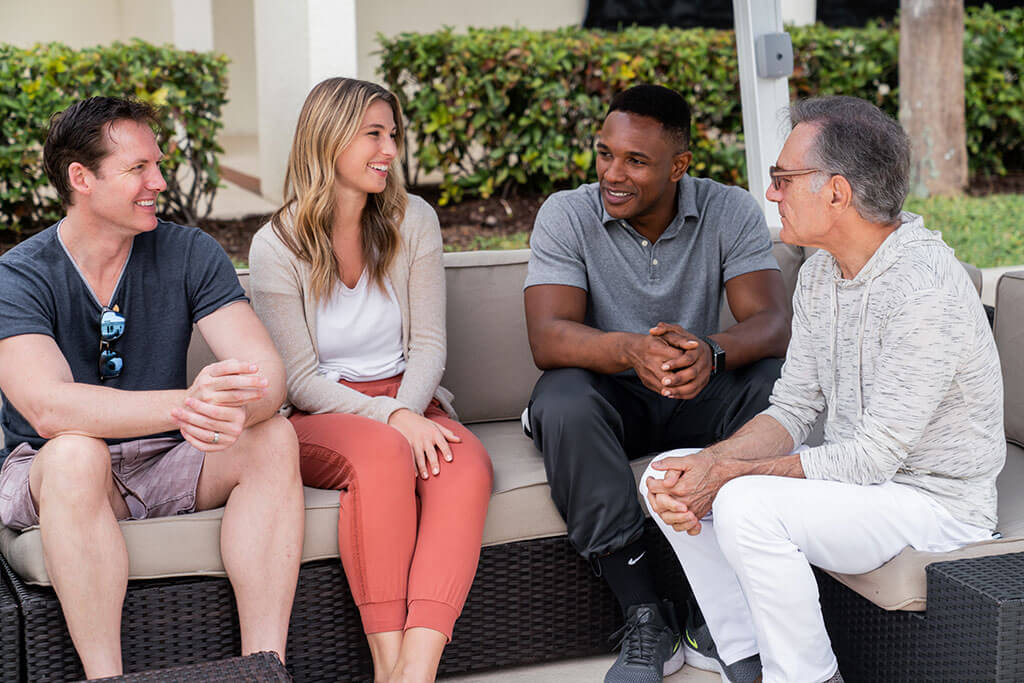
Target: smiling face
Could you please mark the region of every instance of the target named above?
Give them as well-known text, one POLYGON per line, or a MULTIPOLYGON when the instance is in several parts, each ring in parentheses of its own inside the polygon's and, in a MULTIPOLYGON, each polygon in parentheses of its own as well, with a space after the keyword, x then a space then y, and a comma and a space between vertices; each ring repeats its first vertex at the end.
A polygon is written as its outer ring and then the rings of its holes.
POLYGON ((596 146, 597 158, 596 165, 603 204, 608 214, 617 219, 630 221, 634 226, 647 221, 664 222, 660 229, 667 227, 675 212, 676 184, 687 168, 692 155, 688 152, 680 152, 676 144, 660 122, 652 118, 621 111, 613 111, 606 118, 598 135, 596 146))
POLYGON ((386 187, 389 168, 397 153, 396 139, 397 131, 393 110, 387 102, 377 99, 369 106, 355 135, 336 160, 336 184, 339 191, 371 194, 383 192, 386 187))
MULTIPOLYGON (((786 243, 804 246, 825 247, 822 239, 832 226, 833 218, 829 200, 833 193, 828 181, 816 191, 813 190, 821 184, 821 173, 811 173, 802 175, 779 178, 780 189, 775 189, 774 184, 770 182, 765 197, 770 201, 777 203, 782 223, 780 238, 786 243)), ((818 129, 812 124, 800 123, 793 129, 781 151, 776 165, 781 170, 792 170, 812 168, 811 152, 818 129)))
POLYGON ((79 164, 72 164, 69 169, 78 194, 72 206, 76 210, 85 212, 91 220, 129 235, 150 231, 156 227, 156 197, 167 187, 158 164, 163 158, 152 131, 147 125, 130 120, 116 120, 106 128, 108 153, 101 161, 95 174, 79 164))

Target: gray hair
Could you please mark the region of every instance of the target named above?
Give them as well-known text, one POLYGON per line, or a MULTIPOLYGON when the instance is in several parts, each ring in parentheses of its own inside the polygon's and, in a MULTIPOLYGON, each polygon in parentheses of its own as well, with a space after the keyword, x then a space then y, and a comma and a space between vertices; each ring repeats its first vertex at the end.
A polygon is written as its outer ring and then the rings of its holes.
POLYGON ((868 101, 848 96, 832 96, 795 101, 789 106, 790 125, 805 123, 818 128, 807 162, 830 175, 841 175, 850 183, 853 194, 852 204, 862 218, 872 222, 890 224, 898 219, 909 188, 910 142, 900 124, 868 101))

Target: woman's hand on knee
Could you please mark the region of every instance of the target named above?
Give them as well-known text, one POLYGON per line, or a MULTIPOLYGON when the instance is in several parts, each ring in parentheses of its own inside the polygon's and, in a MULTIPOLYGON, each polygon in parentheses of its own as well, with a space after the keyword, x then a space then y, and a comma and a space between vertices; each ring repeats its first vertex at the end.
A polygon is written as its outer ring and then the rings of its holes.
POLYGON ((408 441, 412 450, 415 466, 419 475, 426 480, 432 472, 436 477, 440 472, 438 453, 449 463, 454 459, 448 442, 457 443, 462 439, 448 428, 405 408, 395 411, 388 419, 388 424, 400 432, 408 441))

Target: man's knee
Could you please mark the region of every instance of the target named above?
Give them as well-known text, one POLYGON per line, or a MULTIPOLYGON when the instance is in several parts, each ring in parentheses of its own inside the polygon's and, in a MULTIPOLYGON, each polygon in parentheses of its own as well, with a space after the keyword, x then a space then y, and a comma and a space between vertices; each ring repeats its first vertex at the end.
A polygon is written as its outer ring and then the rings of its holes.
POLYGON ((247 456, 273 469, 290 473, 297 473, 299 465, 299 448, 294 428, 286 418, 276 415, 247 429, 247 456))
POLYGON ((101 439, 77 435, 62 435, 47 441, 35 456, 30 472, 30 488, 34 497, 41 503, 45 499, 50 504, 62 502, 73 503, 88 498, 106 498, 112 485, 110 452, 106 443, 101 439))
POLYGON ((717 538, 724 553, 729 556, 748 546, 760 546, 768 538, 786 533, 780 521, 775 497, 770 490, 774 477, 753 475, 736 478, 727 483, 719 490, 712 507, 713 522, 717 538))
POLYGON ((585 429, 588 425, 613 418, 614 411, 596 388, 597 374, 579 368, 562 368, 546 371, 538 381, 531 398, 529 414, 535 440, 548 429, 585 429))
POLYGON ((648 491, 647 482, 648 478, 653 478, 657 480, 661 480, 665 478, 666 470, 656 469, 652 466, 656 463, 667 458, 674 457, 682 457, 700 452, 703 449, 697 448, 681 448, 663 452, 652 459, 639 479, 638 489, 642 497, 646 498, 648 491))

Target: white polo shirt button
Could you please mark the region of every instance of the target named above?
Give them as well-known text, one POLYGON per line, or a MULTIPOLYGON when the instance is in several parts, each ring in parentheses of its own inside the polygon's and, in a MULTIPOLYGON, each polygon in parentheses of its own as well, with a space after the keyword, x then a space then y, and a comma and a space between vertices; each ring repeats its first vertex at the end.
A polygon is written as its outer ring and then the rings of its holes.
POLYGON ((651 264, 657 266, 659 262, 658 261, 657 259, 653 259, 651 264))

